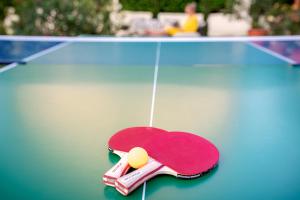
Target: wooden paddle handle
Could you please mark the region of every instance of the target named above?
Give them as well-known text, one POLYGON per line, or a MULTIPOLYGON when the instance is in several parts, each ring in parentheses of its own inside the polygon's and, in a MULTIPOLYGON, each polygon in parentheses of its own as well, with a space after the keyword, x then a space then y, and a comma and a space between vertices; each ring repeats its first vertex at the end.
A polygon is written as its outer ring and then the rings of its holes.
POLYGON ((150 159, 146 165, 132 172, 117 179, 116 183, 115 181, 115 186, 118 191, 123 195, 127 195, 136 188, 144 182, 160 173, 160 169, 164 166, 162 164, 158 162, 153 159, 150 159))
POLYGON ((126 174, 130 167, 127 160, 127 154, 123 154, 117 164, 116 164, 109 170, 105 173, 103 177, 103 181, 106 185, 115 187, 115 182, 117 179, 125 174, 126 174))

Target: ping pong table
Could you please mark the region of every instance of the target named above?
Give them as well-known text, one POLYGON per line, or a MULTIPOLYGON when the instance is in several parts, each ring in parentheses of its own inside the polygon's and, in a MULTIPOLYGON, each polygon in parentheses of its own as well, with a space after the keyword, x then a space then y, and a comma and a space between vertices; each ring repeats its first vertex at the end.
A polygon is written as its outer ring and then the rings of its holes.
POLYGON ((26 64, 12 63, 0 69, 0 199, 130 199, 274 199, 300 199, 300 147, 300 68, 290 66, 296 60, 265 47, 258 37, 257 41, 222 39, 208 39, 120 38, 79 38, 79 40, 64 40, 54 39, 57 44, 23 59, 26 64), (154 126, 169 130, 180 130, 196 133, 210 140, 220 149, 220 161, 218 167, 206 175, 196 179, 184 180, 168 176, 156 177, 126 197, 122 196, 116 190, 101 183, 102 174, 118 161, 118 157, 109 153, 107 149, 107 141, 117 130, 133 126, 154 126))

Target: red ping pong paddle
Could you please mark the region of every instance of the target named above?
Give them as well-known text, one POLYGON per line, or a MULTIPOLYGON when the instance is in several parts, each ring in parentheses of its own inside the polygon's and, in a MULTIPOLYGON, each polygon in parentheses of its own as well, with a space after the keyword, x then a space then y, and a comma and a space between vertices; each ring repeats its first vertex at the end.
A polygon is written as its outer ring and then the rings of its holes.
POLYGON ((111 186, 115 186, 115 181, 120 177, 127 173, 130 167, 127 161, 127 155, 130 149, 134 147, 140 147, 144 148, 145 144, 154 142, 155 136, 160 133, 166 133, 166 131, 157 128, 147 127, 130 127, 132 128, 127 128, 120 131, 115 134, 110 138, 109 143, 109 150, 113 153, 119 155, 121 159, 120 159, 118 163, 114 165, 111 169, 106 172, 103 177, 103 181, 106 185, 111 186))
MULTIPOLYGON (((154 131, 152 136, 150 136, 143 142, 142 146, 148 153, 150 157, 149 162, 145 166, 119 178, 115 182, 115 186, 118 191, 124 195, 128 195, 132 191, 147 180, 159 174, 167 174, 182 178, 197 178, 217 165, 219 157, 219 153, 216 147, 207 140, 199 136, 190 133, 180 132, 154 131)), ((127 146, 125 138, 129 138, 130 141, 135 140, 133 133, 127 135, 126 132, 119 132, 112 137, 109 142, 109 148, 113 147, 119 151, 127 152, 134 146, 127 146)), ((143 140, 143 137, 138 139, 143 140)))

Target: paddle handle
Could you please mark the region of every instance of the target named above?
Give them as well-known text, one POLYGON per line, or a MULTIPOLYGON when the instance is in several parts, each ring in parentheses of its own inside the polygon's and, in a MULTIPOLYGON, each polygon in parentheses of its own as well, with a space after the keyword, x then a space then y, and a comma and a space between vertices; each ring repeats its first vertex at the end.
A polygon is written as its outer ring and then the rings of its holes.
POLYGON ((132 172, 117 179, 116 183, 115 181, 115 186, 118 191, 122 194, 124 195, 128 195, 128 194, 139 186, 146 181, 157 175, 161 173, 160 171, 164 166, 160 163, 154 160, 155 159, 150 159, 146 165, 132 172))
POLYGON ((126 174, 130 167, 127 160, 127 154, 125 153, 121 155, 120 154, 121 158, 117 164, 116 164, 103 175, 103 181, 106 185, 115 187, 115 182, 117 179, 125 174, 126 174))

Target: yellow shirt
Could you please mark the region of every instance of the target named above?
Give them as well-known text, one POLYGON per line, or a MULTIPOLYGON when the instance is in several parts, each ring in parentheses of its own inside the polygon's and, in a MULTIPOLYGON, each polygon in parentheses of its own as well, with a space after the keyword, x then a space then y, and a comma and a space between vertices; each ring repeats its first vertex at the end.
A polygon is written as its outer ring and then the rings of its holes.
POLYGON ((199 26, 198 23, 198 19, 196 15, 192 15, 188 16, 182 28, 183 32, 197 32, 198 26, 199 26))
POLYGON ((198 19, 196 15, 189 15, 183 25, 182 28, 176 27, 168 27, 166 30, 166 32, 167 34, 172 36, 178 33, 183 32, 197 32, 198 26, 198 19))

